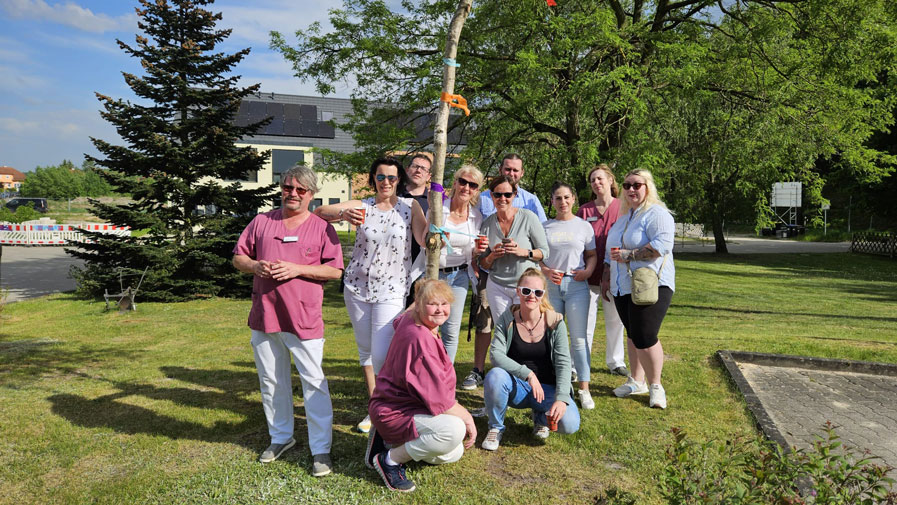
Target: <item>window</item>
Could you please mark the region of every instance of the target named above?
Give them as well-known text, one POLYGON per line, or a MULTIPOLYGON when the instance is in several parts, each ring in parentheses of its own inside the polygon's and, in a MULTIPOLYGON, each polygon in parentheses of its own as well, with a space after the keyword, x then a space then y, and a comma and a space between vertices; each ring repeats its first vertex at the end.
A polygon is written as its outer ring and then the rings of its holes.
POLYGON ((322 199, 318 198, 315 198, 310 202, 309 207, 309 211, 314 211, 314 210, 322 205, 322 199))
POLYGON ((274 149, 272 152, 272 161, 273 173, 277 181, 279 181, 279 175, 287 171, 297 164, 305 165, 305 151, 301 150, 294 150, 274 149))
POLYGON ((340 199, 338 198, 329 198, 328 203, 328 205, 332 205, 340 203, 340 199))

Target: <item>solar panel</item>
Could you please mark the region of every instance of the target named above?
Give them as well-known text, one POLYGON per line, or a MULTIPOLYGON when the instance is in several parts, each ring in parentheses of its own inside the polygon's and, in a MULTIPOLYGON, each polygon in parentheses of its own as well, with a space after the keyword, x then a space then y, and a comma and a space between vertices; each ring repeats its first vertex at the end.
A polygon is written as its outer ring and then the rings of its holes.
POLYGON ((319 130, 317 121, 308 121, 304 120, 300 122, 300 126, 301 136, 306 137, 317 137, 319 130))
POLYGON ((300 105, 300 116, 303 121, 317 121, 317 107, 313 105, 300 105))
POLYGON ((278 118, 282 119, 284 114, 284 108, 283 104, 279 103, 267 103, 266 105, 267 115, 274 117, 274 118, 278 118))
POLYGON ((249 114, 249 102, 245 101, 241 101, 238 112, 236 113, 239 115, 244 116, 249 114))
POLYGON ((284 122, 283 134, 290 136, 301 136, 300 120, 296 119, 285 119, 284 122))
POLYGON ((318 126, 319 128, 319 133, 318 138, 327 138, 331 139, 335 138, 335 129, 333 125, 324 122, 320 122, 318 126))
POLYGON ((266 104, 263 102, 253 101, 248 102, 249 106, 249 115, 254 116, 265 116, 267 111, 266 104))
POLYGON ((284 135, 284 124, 283 120, 279 119, 273 119, 265 128, 265 134, 270 135, 284 135))
POLYGON ((283 114, 285 119, 294 119, 296 120, 301 119, 300 110, 301 105, 297 104, 284 104, 284 109, 283 114))

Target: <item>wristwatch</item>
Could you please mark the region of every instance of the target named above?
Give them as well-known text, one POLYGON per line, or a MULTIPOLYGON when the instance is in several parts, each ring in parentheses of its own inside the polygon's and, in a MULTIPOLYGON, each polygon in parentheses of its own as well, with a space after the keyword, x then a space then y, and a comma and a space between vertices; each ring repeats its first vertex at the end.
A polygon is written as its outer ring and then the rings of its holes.
POLYGON ((533 259, 533 251, 532 249, 528 251, 528 257, 529 259, 533 259))

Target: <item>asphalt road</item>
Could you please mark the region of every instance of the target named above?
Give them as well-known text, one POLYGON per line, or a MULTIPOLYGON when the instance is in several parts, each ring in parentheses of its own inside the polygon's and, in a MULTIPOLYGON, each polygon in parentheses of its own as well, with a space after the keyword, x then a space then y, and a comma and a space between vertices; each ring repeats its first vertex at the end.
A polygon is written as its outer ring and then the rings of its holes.
MULTIPOLYGON (((851 242, 801 242, 784 239, 773 239, 739 236, 730 238, 727 242, 728 252, 734 254, 779 253, 829 253, 848 252, 851 242)), ((679 252, 698 253, 715 253, 715 246, 712 238, 701 243, 688 241, 683 243, 677 240, 674 246, 674 254, 679 252)))
POLYGON ((7 302, 13 302, 58 292, 73 291, 76 287, 75 281, 69 277, 69 267, 73 265, 82 265, 81 261, 73 258, 65 253, 62 247, 46 247, 2 246, 2 257, 0 257, 0 288, 8 291, 7 302))

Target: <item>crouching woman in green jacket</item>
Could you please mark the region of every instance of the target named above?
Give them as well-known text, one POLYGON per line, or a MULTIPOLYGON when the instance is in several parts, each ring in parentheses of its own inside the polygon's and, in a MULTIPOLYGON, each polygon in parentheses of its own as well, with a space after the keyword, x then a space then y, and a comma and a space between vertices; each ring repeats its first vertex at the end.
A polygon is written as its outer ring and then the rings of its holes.
POLYGON ((494 366, 485 377, 484 394, 489 430, 481 446, 486 450, 498 450, 504 429, 504 419, 508 407, 533 409, 534 435, 541 439, 547 438, 552 430, 566 435, 578 431, 580 424, 580 416, 577 407, 571 399, 571 360, 566 327, 562 317, 552 309, 546 293, 546 279, 538 269, 530 268, 524 272, 517 282, 516 293, 520 303, 511 306, 496 322, 490 353, 494 366))

